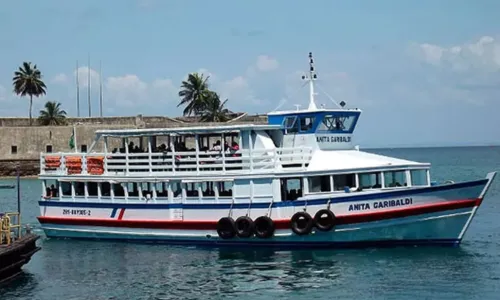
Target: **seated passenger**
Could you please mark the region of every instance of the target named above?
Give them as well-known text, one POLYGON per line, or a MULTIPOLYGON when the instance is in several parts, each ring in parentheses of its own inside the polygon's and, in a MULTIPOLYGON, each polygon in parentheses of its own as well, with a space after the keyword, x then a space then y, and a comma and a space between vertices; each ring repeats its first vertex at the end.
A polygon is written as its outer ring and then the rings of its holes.
POLYGON ((221 151, 222 149, 220 140, 218 140, 213 146, 211 150, 212 151, 221 151))

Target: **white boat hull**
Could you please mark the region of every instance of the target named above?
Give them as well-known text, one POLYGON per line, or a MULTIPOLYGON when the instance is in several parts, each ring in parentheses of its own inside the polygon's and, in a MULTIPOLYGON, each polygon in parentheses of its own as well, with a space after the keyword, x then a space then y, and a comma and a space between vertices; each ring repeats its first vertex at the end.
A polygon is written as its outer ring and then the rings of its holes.
POLYGON ((40 201, 41 213, 39 220, 47 237, 66 238, 134 240, 161 242, 175 244, 223 246, 270 246, 295 248, 300 247, 352 247, 432 244, 457 245, 461 242, 496 173, 490 173, 486 179, 468 182, 438 186, 377 193, 362 193, 307 201, 307 207, 304 201, 265 203, 246 204, 232 205, 231 213, 234 219, 247 213, 253 220, 269 212, 268 206, 272 206, 270 217, 274 221, 276 229, 273 236, 269 238, 238 238, 224 239, 218 236, 216 229, 218 219, 228 216, 228 204, 148 203, 119 203, 40 201), (336 216, 336 223, 333 229, 325 232, 314 229, 308 235, 297 235, 290 228, 290 219, 295 213, 304 209, 313 216, 318 210, 326 208, 328 204, 336 216))

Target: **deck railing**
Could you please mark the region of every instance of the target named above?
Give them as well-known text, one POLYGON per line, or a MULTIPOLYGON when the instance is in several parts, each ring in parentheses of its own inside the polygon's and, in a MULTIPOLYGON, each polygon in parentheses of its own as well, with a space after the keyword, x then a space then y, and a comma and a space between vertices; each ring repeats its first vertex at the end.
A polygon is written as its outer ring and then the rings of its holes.
POLYGON ((248 149, 240 150, 235 153, 212 151, 167 152, 133 153, 42 153, 40 161, 40 174, 69 175, 75 174, 94 175, 105 175, 158 174, 158 173, 199 175, 210 173, 246 173, 272 171, 278 168, 296 168, 303 169, 307 167, 312 155, 312 148, 279 148, 274 150, 264 149, 248 149))
POLYGON ((20 217, 21 219, 20 213, 16 212, 8 212, 0 215, 0 245, 4 244, 9 246, 14 238, 21 238, 21 222, 20 217), (13 238, 12 234, 12 230, 16 234, 13 238))

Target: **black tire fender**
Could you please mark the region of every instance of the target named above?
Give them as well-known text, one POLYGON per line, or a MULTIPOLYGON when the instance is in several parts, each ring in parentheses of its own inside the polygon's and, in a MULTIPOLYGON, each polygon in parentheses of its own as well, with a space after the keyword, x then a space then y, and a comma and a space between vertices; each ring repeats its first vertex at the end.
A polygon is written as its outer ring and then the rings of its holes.
POLYGON ((254 230, 255 226, 254 222, 250 217, 246 216, 241 216, 236 219, 235 223, 236 235, 241 238, 248 238, 254 235, 254 230))
POLYGON ((271 218, 266 216, 259 216, 254 222, 255 228, 254 226, 255 235, 259 238, 269 238, 273 236, 275 231, 275 225, 271 218))
POLYGON ((235 221, 230 217, 223 217, 218 221, 217 226, 217 232, 220 238, 225 239, 229 239, 233 238, 236 234, 236 232, 235 221))
POLYGON ((314 219, 314 225, 318 230, 323 231, 330 231, 335 226, 336 220, 335 214, 330 210, 328 209, 321 209, 315 214, 314 219))
POLYGON ((310 215, 310 214, 304 211, 299 211, 292 216, 291 221, 291 228, 294 233, 298 235, 305 235, 309 234, 312 230, 314 224, 313 219, 310 215))

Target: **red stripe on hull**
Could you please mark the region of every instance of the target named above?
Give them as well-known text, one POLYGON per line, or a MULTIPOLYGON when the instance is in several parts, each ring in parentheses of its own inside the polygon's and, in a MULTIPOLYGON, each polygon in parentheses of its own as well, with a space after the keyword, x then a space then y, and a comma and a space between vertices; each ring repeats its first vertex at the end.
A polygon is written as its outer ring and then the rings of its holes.
POLYGON ((120 211, 118 218, 118 220, 122 220, 123 219, 124 211, 125 213, 125 208, 122 208, 120 211))
MULTIPOLYGON (((125 209, 121 209, 118 220, 110 219, 94 219, 72 218, 47 217, 41 216, 37 218, 41 224, 52 224, 69 225, 92 226, 121 227, 134 228, 163 229, 194 230, 215 230, 217 221, 187 221, 169 220, 165 221, 153 220, 122 220, 123 214, 125 209)), ((378 212, 370 212, 339 216, 336 217, 336 224, 342 225, 377 221, 419 215, 457 209, 468 208, 480 205, 482 199, 474 199, 470 200, 461 200, 416 206, 408 208, 404 208, 389 210, 378 212)), ((274 220, 276 229, 290 229, 290 220, 286 219, 274 220)))

